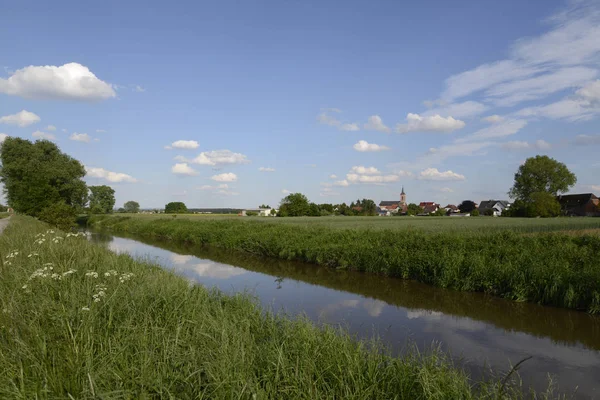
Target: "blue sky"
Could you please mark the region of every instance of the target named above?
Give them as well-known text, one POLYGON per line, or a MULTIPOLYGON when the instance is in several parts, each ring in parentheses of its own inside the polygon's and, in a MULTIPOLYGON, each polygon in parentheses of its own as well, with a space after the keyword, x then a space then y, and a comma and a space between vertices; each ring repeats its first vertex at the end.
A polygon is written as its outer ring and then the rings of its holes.
POLYGON ((464 199, 505 198, 517 168, 527 157, 544 153, 567 164, 579 179, 574 191, 600 192, 600 1, 594 1, 508 2, 372 2, 346 1, 176 2, 133 1, 123 2, 12 2, 3 6, 0 28, 0 133, 31 139, 48 137, 86 166, 88 184, 109 184, 116 190, 117 206, 134 199, 144 207, 162 207, 168 201, 183 201, 190 207, 254 207, 262 203, 277 204, 287 191, 305 193, 312 201, 336 203, 366 197, 377 201, 397 199, 403 184, 410 202, 457 203, 464 199))

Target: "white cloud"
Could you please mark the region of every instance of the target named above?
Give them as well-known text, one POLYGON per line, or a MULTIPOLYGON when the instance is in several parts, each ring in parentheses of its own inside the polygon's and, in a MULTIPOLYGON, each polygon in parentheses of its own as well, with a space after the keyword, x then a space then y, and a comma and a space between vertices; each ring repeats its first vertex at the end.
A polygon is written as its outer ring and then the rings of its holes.
POLYGON ((70 140, 88 143, 90 142, 91 138, 87 133, 83 133, 81 134, 77 133, 73 133, 69 138, 70 140))
POLYGON ((29 66, 16 71, 7 79, 0 79, 0 93, 15 95, 29 99, 53 99, 87 101, 98 101, 116 97, 116 93, 112 85, 99 79, 86 67, 77 63, 69 63, 62 66, 29 66))
POLYGON ((349 182, 348 181, 344 179, 345 180, 339 180, 334 182, 333 185, 334 186, 345 187, 349 186, 349 182))
POLYGON ((199 147, 199 143, 197 141, 193 140, 178 140, 169 145, 170 146, 165 146, 165 149, 195 149, 199 147))
POLYGON ((429 110, 424 113, 423 112, 423 116, 430 116, 439 115, 442 117, 449 117, 451 116, 457 118, 470 117, 475 116, 481 114, 489 109, 488 106, 476 101, 464 101, 466 102, 448 104, 441 107, 429 110))
POLYGON ((139 85, 136 85, 133 90, 136 92, 140 92, 139 93, 147 91, 146 90, 146 89, 139 85))
POLYGON ((370 143, 364 140, 359 140, 353 147, 356 151, 363 152, 376 152, 380 151, 389 150, 390 148, 386 146, 370 143))
POLYGON ((467 141, 486 139, 505 137, 516 134, 527 125, 527 121, 522 119, 515 119, 498 123, 481 129, 472 134, 457 140, 456 143, 461 143, 467 141))
POLYGON ((439 189, 440 192, 449 193, 453 193, 454 191, 454 190, 448 187, 444 187, 439 189))
POLYGON ((447 181, 460 181, 465 180, 465 176, 454 172, 450 170, 442 172, 435 168, 428 168, 422 171, 421 171, 419 175, 419 179, 424 180, 447 181))
POLYGON ((376 184, 380 184, 398 181, 400 177, 397 175, 363 175, 354 173, 350 173, 346 175, 346 180, 350 183, 355 183, 376 184))
POLYGON ((197 175, 197 172, 186 163, 177 163, 171 167, 171 172, 177 175, 181 175, 192 176, 197 175))
POLYGON ((359 131, 360 129, 357 123, 344 123, 346 124, 342 124, 339 129, 343 131, 359 131))
POLYGON ((368 122, 364 125, 364 129, 369 130, 373 130, 388 133, 390 132, 390 128, 385 125, 379 115, 373 115, 368 118, 368 122))
POLYGON ((270 167, 261 167, 257 169, 261 172, 275 172, 275 169, 270 167))
POLYGON ((44 131, 39 131, 39 130, 32 133, 32 137, 36 138, 36 139, 55 140, 57 140, 56 139, 55 135, 43 132, 44 131))
POLYGON ((370 175, 381 174, 379 170, 378 169, 374 167, 354 166, 353 165, 350 172, 358 174, 370 175))
POLYGON ((328 177, 331 179, 336 179, 337 177, 337 175, 333 174, 332 174, 328 177))
POLYGON ((600 134, 598 135, 577 135, 573 141, 572 142, 573 144, 580 145, 593 145, 600 144, 600 134))
POLYGON ((85 166, 86 174, 87 177, 102 179, 112 183, 119 183, 123 182, 134 183, 138 180, 127 174, 108 171, 102 168, 91 167, 85 166))
POLYGON ((492 115, 482 118, 482 121, 494 124, 502 122, 504 119, 505 118, 501 116, 496 114, 494 115, 492 115))
POLYGON ((223 173, 221 174, 215 175, 210 178, 213 180, 219 182, 234 182, 238 179, 236 174, 232 173, 223 173))
POLYGON ((576 94, 582 98, 592 101, 600 100, 600 79, 595 81, 591 82, 577 91, 576 94))
POLYGON ((15 114, 0 117, 0 123, 3 123, 11 125, 16 125, 20 127, 25 127, 38 122, 41 120, 39 116, 31 112, 23 110, 15 114))
POLYGON ((229 150, 216 150, 214 151, 202 152, 196 158, 190 160, 180 157, 179 160, 189 162, 194 164, 216 166, 236 164, 246 164, 250 162, 245 154, 238 153, 234 153, 229 150))
POLYGON ((57 128, 56 127, 52 125, 48 125, 46 128, 46 130, 51 131, 56 131, 57 128))
POLYGON ((487 141, 483 142, 475 142, 457 143, 441 146, 437 148, 430 148, 428 152, 418 160, 420 165, 435 164, 440 163, 448 158, 466 156, 471 156, 480 154, 482 150, 495 144, 494 142, 487 141))
POLYGON ((198 188, 201 190, 210 190, 225 189, 229 189, 229 185, 227 184, 220 184, 216 186, 206 185, 204 185, 198 188))
POLYGON ((320 196, 323 197, 339 196, 341 194, 338 192, 336 192, 331 189, 332 188, 324 187, 320 193, 320 196))
POLYGON ((286 189, 282 189, 281 193, 284 194, 289 194, 292 192, 286 189))
POLYGON ((502 144, 501 147, 507 150, 515 151, 528 150, 547 150, 551 148, 551 145, 547 142, 543 140, 537 140, 536 142, 530 143, 523 141, 512 141, 502 144))
POLYGON ((407 116, 407 124, 396 124, 396 132, 400 133, 419 132, 451 132, 462 128, 466 125, 463 121, 455 119, 452 117, 447 117, 445 118, 439 115, 425 116, 421 116, 417 114, 409 113, 407 116))
POLYGON ((323 112, 317 116, 317 121, 322 124, 335 127, 339 127, 341 125, 341 121, 340 121, 334 117, 329 115, 325 112, 323 112))
POLYGON ((0 144, 4 142, 7 137, 8 137, 10 136, 4 133, 0 133, 0 144))
MULTIPOLYGON (((106 130, 100 129, 96 129, 96 133, 106 133, 106 130)), ((65 129, 64 131, 66 131, 65 129)))

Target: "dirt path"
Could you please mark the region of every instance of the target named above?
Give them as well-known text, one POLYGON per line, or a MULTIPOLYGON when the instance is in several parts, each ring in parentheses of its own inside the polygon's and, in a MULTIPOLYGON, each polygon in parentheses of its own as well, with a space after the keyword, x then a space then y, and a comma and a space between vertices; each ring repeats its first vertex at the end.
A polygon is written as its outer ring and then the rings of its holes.
POLYGON ((4 218, 0 219, 0 235, 9 223, 10 221, 10 217, 6 217, 8 218, 4 218))

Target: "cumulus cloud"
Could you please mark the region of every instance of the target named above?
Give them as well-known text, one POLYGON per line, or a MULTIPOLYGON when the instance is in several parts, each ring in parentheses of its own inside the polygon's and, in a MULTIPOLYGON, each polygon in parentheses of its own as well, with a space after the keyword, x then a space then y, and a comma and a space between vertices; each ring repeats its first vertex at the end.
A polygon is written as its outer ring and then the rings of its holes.
POLYGON ((123 183, 121 182, 134 183, 138 181, 131 176, 123 173, 112 172, 101 168, 91 167, 85 166, 86 174, 87 177, 102 179, 112 183, 123 183))
POLYGON ((289 194, 292 192, 286 189, 282 189, 281 193, 284 194, 289 194))
POLYGON ((343 131, 359 131, 360 129, 357 123, 344 123, 346 124, 342 124, 339 129, 343 131))
POLYGON ((530 143, 523 141, 512 141, 502 144, 501 147, 507 150, 513 151, 532 150, 547 150, 551 148, 551 145, 547 142, 543 140, 537 140, 536 142, 530 143))
POLYGON ((323 112, 317 116, 317 121, 321 124, 330 126, 335 127, 339 130, 346 131, 356 131, 360 130, 360 129, 357 123, 344 123, 340 120, 333 116, 327 113, 330 112, 341 113, 341 110, 334 108, 328 109, 322 109, 323 112))
POLYGON ((353 147, 356 151, 363 152, 376 152, 380 151, 389 150, 390 148, 386 146, 370 143, 364 140, 359 140, 353 147))
POLYGON ((0 133, 0 144, 4 142, 7 137, 8 137, 10 136, 4 133, 0 133))
POLYGON ((177 163, 171 167, 171 172, 177 175, 193 176, 198 174, 197 173, 197 172, 186 163, 177 163))
POLYGON ((199 143, 197 141, 193 140, 178 140, 170 144, 169 146, 165 146, 165 149, 195 149, 199 147, 199 143))
POLYGON ((395 182, 399 180, 399 175, 363 175, 354 173, 350 173, 346 175, 347 182, 352 183, 377 184, 381 184, 386 183, 395 182))
POLYGON ((328 177, 331 179, 336 179, 337 177, 337 175, 333 174, 332 174, 328 177))
POLYGON ((495 124, 496 123, 502 122, 504 119, 502 116, 498 115, 494 114, 496 115, 492 115, 482 118, 482 121, 495 124))
POLYGON ((85 66, 77 63, 69 63, 61 66, 30 66, 17 70, 7 79, 0 79, 0 93, 18 96, 29 99, 53 99, 83 101, 98 101, 116 97, 116 93, 112 85, 101 80, 85 66))
POLYGON ((46 128, 47 131, 56 131, 57 128, 53 125, 48 125, 46 128))
POLYGON ((421 171, 419 175, 419 179, 424 180, 449 181, 460 181, 465 180, 465 176, 454 172, 450 170, 441 172, 436 168, 428 168, 422 171, 421 171))
POLYGON ((358 174, 372 175, 376 174, 380 174, 380 172, 377 168, 373 167, 355 166, 353 166, 350 172, 358 174))
POLYGON ((40 132, 39 130, 32 133, 32 137, 43 140, 56 140, 56 139, 55 135, 41 131, 40 132))
POLYGON ((20 127, 25 127, 38 122, 41 120, 39 116, 31 112, 23 110, 15 114, 0 117, 0 123, 3 123, 11 125, 16 125, 20 127))
POLYGON ((238 178, 236 174, 232 173, 224 173, 216 175, 215 175, 210 178, 213 180, 219 182, 233 182, 237 181, 238 178))
POLYGON ((378 115, 373 115, 368 118, 368 122, 364 125, 364 129, 369 130, 373 130, 388 133, 390 132, 390 128, 384 124, 380 116, 378 115))
POLYGON ((245 154, 235 153, 229 150, 216 150, 214 151, 202 152, 197 157, 188 160, 188 159, 179 155, 176 160, 187 162, 194 164, 203 165, 216 166, 238 164, 246 164, 250 162, 245 154))
POLYGON ((396 124, 396 132, 400 133, 419 132, 451 132, 462 128, 466 125, 463 121, 455 119, 450 116, 445 118, 439 115, 425 116, 421 116, 418 114, 408 113, 406 119, 408 123, 402 124, 396 124))
POLYGON ((334 181, 333 186, 345 187, 349 186, 349 182, 345 179, 343 180, 334 181))
POLYGON ((270 167, 261 167, 257 169, 261 172, 275 172, 275 169, 270 167))
POLYGON ((498 123, 479 130, 472 134, 457 140, 458 143, 469 141, 504 137, 516 134, 527 125, 527 121, 523 119, 515 119, 498 123))
POLYGON ((80 133, 72 133, 69 138, 70 140, 82 142, 89 143, 91 139, 91 137, 86 133, 78 134, 80 133))

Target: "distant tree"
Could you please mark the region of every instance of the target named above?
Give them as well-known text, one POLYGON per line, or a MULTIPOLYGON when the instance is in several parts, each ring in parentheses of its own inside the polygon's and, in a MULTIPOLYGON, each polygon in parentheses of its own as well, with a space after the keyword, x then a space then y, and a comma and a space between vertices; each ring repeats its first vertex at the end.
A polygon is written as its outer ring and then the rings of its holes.
POLYGON ((97 214, 107 214, 112 212, 115 204, 115 196, 114 198, 115 191, 110 186, 104 185, 99 186, 90 186, 89 188, 91 193, 89 197, 89 203, 91 212, 97 214))
MULTIPOLYGON (((543 192, 555 196, 561 193, 567 192, 577 181, 576 177, 566 166, 566 165, 547 156, 538 156, 527 158, 524 164, 520 166, 514 177, 514 184, 508 193, 510 197, 516 199, 528 202, 533 200, 533 194, 543 192)), ((540 200, 540 196, 536 194, 538 202, 540 200)))
POLYGON ((20 138, 9 137, 1 144, 0 159, 2 166, 0 170, 0 180, 3 184, 8 204, 17 212, 37 217, 46 208, 57 203, 63 203, 68 206, 74 207, 77 211, 81 210, 87 202, 87 186, 82 179, 86 173, 84 167, 80 162, 64 153, 52 142, 45 140, 39 140, 34 143, 20 138))
POLYGON ((9 207, 0 204, 0 212, 7 212, 8 208, 9 207))
POLYGON ((322 212, 324 211, 329 214, 333 214, 334 212, 334 206, 331 204, 321 204, 320 203, 319 208, 322 212))
POLYGON ((309 205, 309 209, 308 216, 321 216, 321 212, 317 204, 311 202, 309 205))
POLYGON ((361 213, 362 215, 371 216, 375 216, 377 213, 377 208, 376 204, 373 200, 369 199, 364 199, 360 202, 360 206, 362 209, 361 213))
POLYGON ((555 196, 549 193, 545 192, 535 192, 530 195, 530 200, 527 204, 526 211, 527 209, 526 216, 531 217, 544 217, 542 218, 555 217, 560 215, 561 209, 560 204, 557 200, 555 196))
POLYGON ((288 216, 292 217, 299 216, 304 216, 309 215, 310 207, 309 201, 306 196, 300 193, 292 193, 287 196, 281 201, 280 208, 280 216, 288 216))
POLYGON ((485 210, 484 213, 485 216, 493 216, 494 214, 494 210, 491 208, 489 208, 485 210))
POLYGON ((187 213, 188 211, 187 207, 186 206, 183 202, 171 202, 165 205, 165 213, 176 214, 187 213))
POLYGON ((138 213, 140 209, 140 206, 138 202, 134 201, 129 201, 124 204, 124 206, 125 212, 130 213, 138 213))
POLYGON ((258 212, 251 211, 247 211, 246 214, 246 216, 250 217, 255 216, 259 215, 258 214, 258 212))
POLYGON ((268 205, 263 204, 259 206, 259 208, 268 209, 272 208, 268 205))
POLYGON ((476 209, 476 203, 470 200, 464 200, 458 207, 461 213, 469 213, 476 209))
POLYGON ((431 216, 446 216, 447 214, 446 210, 442 208, 439 208, 438 210, 433 213, 429 214, 431 216))
POLYGON ((473 209, 470 213, 470 215, 474 217, 479 216, 480 216, 480 213, 478 209, 473 209))
POLYGON ((270 214, 270 215, 275 216, 277 213, 278 212, 274 209, 271 209, 270 214))
POLYGON ((116 210, 118 211, 115 212, 120 213, 125 213, 127 212, 125 208, 122 207, 116 210))
POLYGON ((406 214, 409 215, 416 215, 420 214, 424 212, 423 208, 416 204, 412 203, 411 203, 407 206, 407 210, 406 214))
POLYGON ((340 215, 349 215, 349 214, 351 211, 350 207, 344 203, 342 203, 336 206, 337 210, 337 213, 340 215))

